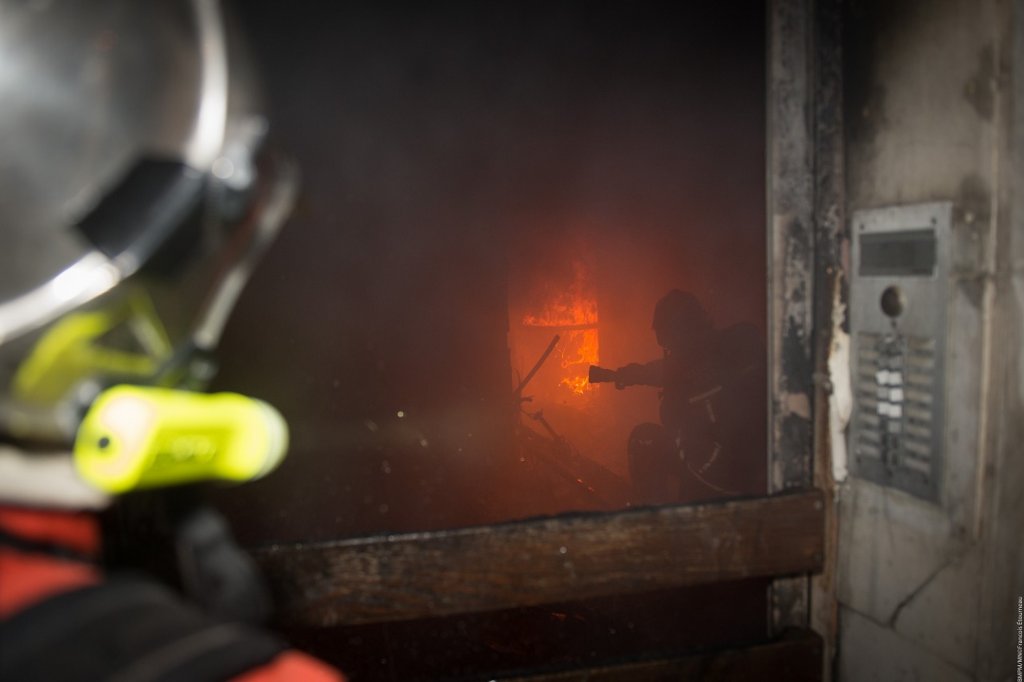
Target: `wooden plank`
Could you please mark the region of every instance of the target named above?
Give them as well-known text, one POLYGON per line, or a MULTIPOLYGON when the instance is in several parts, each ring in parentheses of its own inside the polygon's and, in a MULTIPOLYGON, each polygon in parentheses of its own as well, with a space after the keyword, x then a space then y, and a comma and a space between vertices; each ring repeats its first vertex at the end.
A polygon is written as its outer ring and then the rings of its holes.
POLYGON ((393 621, 521 607, 762 576, 789 575, 819 570, 823 548, 822 496, 813 490, 769 497, 694 505, 572 515, 445 531, 373 537, 314 544, 269 547, 255 553, 272 584, 284 624, 315 627, 393 621))
MULTIPOLYGON (((811 37, 814 0, 769 0, 768 6, 767 191, 768 208, 769 414, 769 491, 774 492, 809 487, 812 479, 812 401, 814 368, 812 352, 815 248, 814 233, 814 155, 812 122, 808 112, 813 112, 811 37)), ((805 626, 808 618, 809 582, 802 578, 777 580, 773 586, 771 614, 774 629, 805 626)))
POLYGON ((814 155, 812 121, 808 114, 812 109, 812 85, 810 81, 812 14, 812 0, 772 0, 769 4, 769 38, 767 179, 768 183, 768 273, 770 397, 770 484, 772 492, 810 486, 812 449, 811 412, 814 367, 812 353, 815 250, 814 176, 814 155))
POLYGON ((784 680, 788 682, 819 682, 822 677, 822 640, 812 631, 797 631, 775 642, 738 649, 698 654, 681 658, 665 659, 509 678, 497 678, 507 682, 673 682, 679 680, 698 680, 712 682, 759 680, 784 680))

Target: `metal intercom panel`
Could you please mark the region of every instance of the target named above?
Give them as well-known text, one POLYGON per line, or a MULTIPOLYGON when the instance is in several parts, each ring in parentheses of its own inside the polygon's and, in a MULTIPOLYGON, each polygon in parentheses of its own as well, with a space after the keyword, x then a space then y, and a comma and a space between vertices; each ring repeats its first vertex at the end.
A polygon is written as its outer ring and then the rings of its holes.
POLYGON ((855 475, 934 502, 940 502, 944 452, 943 423, 946 325, 949 312, 949 282, 952 203, 931 203, 854 212, 852 224, 852 269, 850 291, 850 315, 854 404, 850 432, 851 471, 855 475))

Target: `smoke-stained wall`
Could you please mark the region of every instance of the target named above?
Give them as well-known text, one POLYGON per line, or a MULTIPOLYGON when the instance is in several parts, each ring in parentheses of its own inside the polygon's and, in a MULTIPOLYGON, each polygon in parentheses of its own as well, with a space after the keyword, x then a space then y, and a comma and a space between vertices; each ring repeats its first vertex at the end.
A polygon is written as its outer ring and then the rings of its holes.
POLYGON ((894 3, 871 0, 848 0, 844 19, 845 101, 848 215, 859 209, 935 201, 953 201, 953 242, 945 432, 945 477, 939 505, 852 476, 840 489, 839 599, 840 603, 839 680, 1000 680, 1013 678, 1017 661, 1017 600, 1024 592, 1024 556, 1019 538, 1024 537, 1024 460, 1020 452, 1024 407, 1021 344, 1024 315, 1024 220, 1021 185, 1024 7, 1009 0, 934 0, 894 3))

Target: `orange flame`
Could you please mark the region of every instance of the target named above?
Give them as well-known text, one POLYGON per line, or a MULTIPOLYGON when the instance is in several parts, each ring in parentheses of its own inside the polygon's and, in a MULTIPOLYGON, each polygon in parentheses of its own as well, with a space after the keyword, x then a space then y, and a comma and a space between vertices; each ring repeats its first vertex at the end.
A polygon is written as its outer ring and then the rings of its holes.
POLYGON ((568 288, 550 297, 539 314, 526 314, 521 322, 528 327, 546 327, 565 330, 560 346, 561 366, 564 371, 560 383, 576 395, 582 395, 596 387, 587 380, 588 367, 599 362, 598 310, 596 297, 589 284, 586 267, 578 261, 574 266, 574 279, 568 288))
POLYGON ((575 394, 580 395, 594 386, 589 383, 587 376, 589 366, 599 362, 599 337, 597 327, 587 329, 570 331, 563 346, 561 366, 567 371, 568 376, 562 378, 560 384, 569 387, 575 394))
POLYGON ((570 291, 562 294, 555 300, 548 303, 540 315, 525 315, 522 323, 527 326, 542 327, 567 327, 596 325, 598 321, 596 300, 577 297, 574 292, 570 291))

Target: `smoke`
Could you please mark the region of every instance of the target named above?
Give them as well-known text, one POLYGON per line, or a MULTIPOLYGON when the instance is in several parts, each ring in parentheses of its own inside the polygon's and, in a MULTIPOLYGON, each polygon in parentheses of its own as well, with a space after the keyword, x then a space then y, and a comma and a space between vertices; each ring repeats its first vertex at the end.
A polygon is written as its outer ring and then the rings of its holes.
MULTIPOLYGON (((720 326, 742 320, 765 327, 763 8, 680 8, 651 4, 554 3, 531 5, 487 3, 383 5, 379 4, 250 2, 240 7, 270 94, 273 136, 300 161, 305 180, 299 211, 254 277, 225 336, 219 387, 249 392, 279 406, 293 428, 293 452, 278 475, 224 497, 228 508, 247 509, 255 502, 278 513, 238 520, 248 540, 271 541, 472 523, 533 512, 544 493, 536 490, 503 507, 489 501, 488 486, 517 484, 493 473, 517 458, 511 446, 513 365, 509 352, 509 302, 517 290, 559 277, 577 256, 592 262, 601 321, 601 357, 613 366, 658 355, 650 324, 655 301, 671 288, 689 289, 703 299, 720 326)), ((657 395, 615 395, 607 408, 629 423, 656 419, 657 395)), ((608 443, 603 463, 621 472, 624 447, 608 443)))

